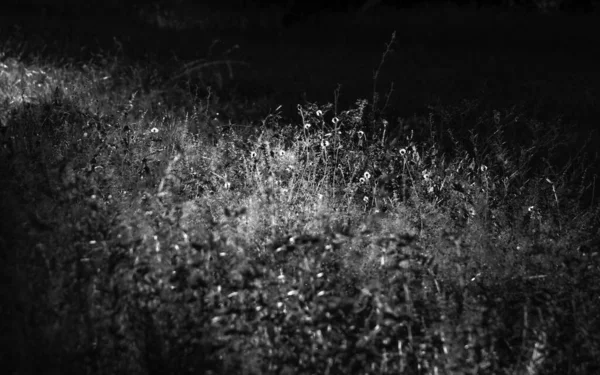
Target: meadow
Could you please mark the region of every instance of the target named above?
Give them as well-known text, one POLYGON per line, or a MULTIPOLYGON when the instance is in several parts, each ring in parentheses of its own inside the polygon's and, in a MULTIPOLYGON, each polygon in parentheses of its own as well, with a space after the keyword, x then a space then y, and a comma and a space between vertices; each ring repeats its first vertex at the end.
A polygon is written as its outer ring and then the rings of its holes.
POLYGON ((385 9, 350 23, 337 13, 283 31, 266 18, 210 12, 203 23, 184 24, 113 17, 110 27, 81 18, 57 22, 46 14, 3 18, 0 32, 0 135, 1 365, 10 374, 591 374, 600 372, 600 228, 598 198, 598 62, 592 47, 598 38, 596 15, 535 14, 515 11, 434 6, 396 12, 385 9))

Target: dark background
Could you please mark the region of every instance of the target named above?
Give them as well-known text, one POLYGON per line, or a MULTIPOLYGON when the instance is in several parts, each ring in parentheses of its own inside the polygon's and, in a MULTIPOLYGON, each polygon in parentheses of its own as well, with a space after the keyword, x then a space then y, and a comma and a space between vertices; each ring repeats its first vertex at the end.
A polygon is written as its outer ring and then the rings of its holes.
MULTIPOLYGON (((313 2, 284 2, 249 0, 212 1, 194 2, 204 9, 199 15, 217 20, 209 26, 180 30, 165 29, 139 21, 139 8, 178 9, 187 14, 194 1, 39 0, 5 2, 0 31, 5 39, 17 30, 26 41, 23 46, 23 56, 39 53, 84 61, 100 51, 115 49, 115 39, 121 43, 123 56, 134 61, 167 61, 175 56, 183 61, 206 57, 211 43, 218 38, 223 51, 234 45, 241 47, 226 57, 248 63, 235 66, 234 77, 222 86, 221 98, 228 100, 234 90, 236 99, 267 102, 273 109, 281 103, 288 114, 293 115, 295 106, 302 101, 333 102, 333 91, 341 84, 340 108, 347 108, 360 98, 373 98, 373 71, 379 65, 384 48, 395 30, 397 36, 393 54, 389 55, 381 70, 376 89, 382 96, 395 84, 388 111, 390 117, 426 114, 430 105, 455 105, 467 100, 478 99, 485 108, 494 109, 522 105, 531 115, 545 119, 561 116, 582 126, 592 126, 599 112, 598 95, 600 76, 596 47, 600 44, 600 24, 592 0, 565 0, 558 9, 542 13, 533 0, 431 2, 382 0, 378 5, 357 16, 356 10, 362 2, 352 1, 324 1, 318 9, 313 2), (250 18, 249 25, 239 28, 234 19, 252 14, 257 17, 271 13, 282 19, 268 23, 250 18)), ((213 59, 223 58, 213 51, 213 59)))

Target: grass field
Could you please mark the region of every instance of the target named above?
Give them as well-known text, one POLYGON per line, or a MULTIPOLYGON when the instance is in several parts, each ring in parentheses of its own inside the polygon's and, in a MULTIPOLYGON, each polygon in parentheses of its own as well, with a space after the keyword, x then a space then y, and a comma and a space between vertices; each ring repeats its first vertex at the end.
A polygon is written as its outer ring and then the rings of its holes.
POLYGON ((495 9, 476 10, 444 6, 393 12, 388 9, 349 23, 335 14, 284 31, 254 18, 245 21, 221 12, 195 28, 159 28, 114 17, 109 26, 83 18, 55 22, 46 15, 4 16, 0 30, 0 210, 2 367, 10 374, 562 374, 600 373, 600 227, 598 201, 598 102, 597 15, 531 14, 495 9))

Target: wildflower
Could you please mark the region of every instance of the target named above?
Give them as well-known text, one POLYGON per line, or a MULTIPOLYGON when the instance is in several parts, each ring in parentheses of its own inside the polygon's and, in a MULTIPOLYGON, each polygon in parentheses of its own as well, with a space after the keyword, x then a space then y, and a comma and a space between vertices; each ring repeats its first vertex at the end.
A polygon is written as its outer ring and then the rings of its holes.
POLYGON ((371 176, 369 172, 367 170, 364 174, 364 178, 367 180, 369 180, 371 176))
POLYGON ((364 184, 366 181, 364 177, 361 177, 359 180, 360 184, 364 184))
POLYGON ((363 201, 366 203, 370 202, 369 201, 369 197, 368 196, 364 196, 363 201))
POLYGON ((257 156, 256 152, 252 151, 254 152, 251 152, 250 156, 252 157, 250 158, 254 158, 253 159, 257 157, 257 156))
POLYGON ((305 123, 304 125, 304 129, 306 130, 310 129, 311 125, 310 123, 305 123))
POLYGON ((406 149, 402 148, 399 150, 400 155, 403 157, 406 155, 406 149))
POLYGON ((340 120, 336 117, 333 117, 331 121, 335 126, 339 121, 340 120))
POLYGON ((152 133, 157 133, 160 131, 155 127, 154 127, 149 131, 152 133))
POLYGON ((280 150, 279 152, 279 156, 284 156, 285 155, 285 151, 284 150, 280 150))
POLYGON ((322 117, 323 114, 321 110, 317 110, 316 113, 317 116, 322 117))
POLYGON ((480 167, 481 172, 486 172, 487 170, 487 166, 483 165, 480 167))
POLYGON ((227 181, 227 182, 224 183, 224 187, 227 191, 228 190, 231 188, 231 183, 227 181))
POLYGON ((330 146, 330 142, 326 140, 321 142, 321 147, 325 148, 330 146))
POLYGON ((364 133, 361 129, 359 132, 358 130, 358 134, 359 138, 360 138, 364 137, 364 133))

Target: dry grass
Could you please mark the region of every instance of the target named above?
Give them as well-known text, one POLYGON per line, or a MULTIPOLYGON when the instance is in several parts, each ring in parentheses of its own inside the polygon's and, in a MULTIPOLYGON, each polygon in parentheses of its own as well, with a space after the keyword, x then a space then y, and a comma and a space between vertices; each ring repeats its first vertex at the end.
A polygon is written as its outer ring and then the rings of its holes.
POLYGON ((0 66, 2 213, 0 228, 3 263, 3 330, 9 331, 1 360, 10 373, 341 373, 528 373, 592 373, 599 368, 598 244, 598 213, 595 169, 598 160, 588 145, 577 145, 560 122, 544 123, 522 115, 518 106, 488 111, 469 101, 462 107, 432 107, 428 118, 386 119, 383 99, 359 100, 350 108, 338 111, 336 103, 298 105, 298 115, 290 124, 276 109, 256 123, 211 121, 217 112, 231 107, 213 97, 197 96, 157 74, 157 66, 130 65, 109 53, 85 65, 32 61, 24 62, 7 43, 0 66))

